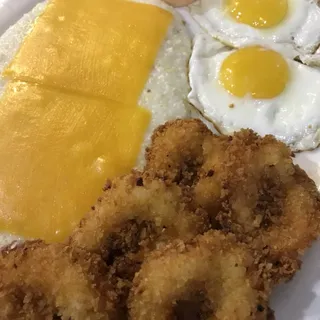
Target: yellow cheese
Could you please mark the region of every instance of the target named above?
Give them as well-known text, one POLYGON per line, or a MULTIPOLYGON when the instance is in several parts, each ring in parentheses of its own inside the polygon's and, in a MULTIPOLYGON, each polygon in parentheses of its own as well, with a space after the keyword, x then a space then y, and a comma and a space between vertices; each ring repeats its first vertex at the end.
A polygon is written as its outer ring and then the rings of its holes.
POLYGON ((136 103, 144 87, 154 63, 158 51, 165 36, 172 19, 172 14, 165 10, 152 5, 130 2, 122 0, 52 0, 45 11, 37 20, 32 31, 25 40, 20 50, 13 61, 4 73, 4 76, 16 80, 31 82, 75 92, 80 92, 125 103, 136 103))
POLYGON ((123 105, 113 102, 87 98, 44 89, 34 85, 19 82, 9 84, 0 103, 0 230, 32 238, 40 238, 50 241, 60 241, 66 238, 74 227, 97 199, 106 180, 130 171, 135 164, 145 132, 150 120, 150 114, 142 108, 123 105))

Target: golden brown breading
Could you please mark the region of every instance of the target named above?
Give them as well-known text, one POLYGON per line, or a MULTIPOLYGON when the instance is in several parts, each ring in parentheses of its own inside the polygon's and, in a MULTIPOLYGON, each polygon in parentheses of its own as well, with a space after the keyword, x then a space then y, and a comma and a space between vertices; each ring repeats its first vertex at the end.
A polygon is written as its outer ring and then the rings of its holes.
POLYGON ((208 133, 205 125, 196 120, 179 121, 171 122, 160 128, 160 132, 156 131, 147 155, 146 176, 165 178, 167 183, 178 183, 183 187, 191 188, 193 192, 193 199, 195 206, 199 206, 207 211, 211 219, 212 227, 236 234, 239 240, 244 241, 267 254, 279 279, 292 275, 299 266, 298 259, 304 251, 320 233, 320 201, 319 194, 314 183, 303 170, 293 164, 289 148, 271 136, 260 137, 250 130, 243 130, 231 136, 217 136, 208 133), (181 159, 177 159, 179 155, 179 149, 184 142, 183 134, 179 135, 174 134, 176 126, 182 132, 198 132, 200 137, 197 145, 187 144, 186 148, 189 155, 188 162, 184 161, 185 155, 181 152, 181 159), (176 172, 180 172, 181 177, 188 176, 192 171, 192 178, 185 183, 185 179, 176 179, 176 172), (172 163, 176 163, 172 174, 172 163))
POLYGON ((41 241, 33 241, 22 244, 13 249, 5 249, 1 251, 0 258, 0 319, 22 319, 59 319, 84 319, 114 319, 115 311, 116 294, 108 275, 108 270, 105 264, 99 256, 86 251, 59 244, 48 245, 41 241))
POLYGON ((107 187, 103 196, 92 210, 81 222, 79 227, 75 230, 70 239, 70 243, 101 254, 109 265, 116 265, 116 275, 131 280, 137 270, 145 252, 154 249, 159 242, 164 242, 176 238, 187 240, 209 229, 207 214, 202 210, 190 210, 189 205, 189 199, 184 195, 180 187, 176 185, 167 186, 163 181, 144 181, 140 173, 136 172, 127 176, 116 179, 107 187))
POLYGON ((200 121, 201 120, 181 120, 171 121, 157 128, 153 135, 151 145, 147 150, 146 155, 146 171, 150 178, 160 178, 166 181, 187 184, 192 184, 197 175, 199 169, 203 163, 203 152, 202 145, 206 137, 212 137, 212 132, 200 121))
POLYGON ((217 231, 210 231, 204 235, 197 237, 193 242, 186 244, 181 241, 176 241, 164 249, 157 250, 148 256, 134 279, 129 299, 129 318, 133 320, 137 319, 143 320, 194 319, 222 319, 244 320, 253 319, 268 319, 267 294, 253 288, 252 276, 249 271, 253 263, 253 259, 251 254, 244 244, 239 244, 234 236, 230 235, 226 236, 217 231))
POLYGON ((223 137, 208 139, 204 144, 204 163, 199 173, 199 180, 195 187, 195 201, 208 211, 211 216, 215 215, 222 229, 237 234, 239 239, 252 243, 259 249, 268 247, 269 253, 279 258, 283 256, 297 258, 311 243, 319 235, 320 227, 320 198, 314 182, 309 178, 303 170, 293 164, 290 151, 283 143, 279 142, 272 136, 260 137, 249 130, 242 130, 229 139, 223 137), (219 198, 206 196, 211 193, 217 195, 218 188, 220 191, 219 198), (218 161, 215 154, 219 149, 220 155, 218 161), (212 190, 209 186, 210 182, 216 186, 212 190), (208 176, 210 170, 214 173, 208 176), (214 212, 210 209, 214 207, 214 212))

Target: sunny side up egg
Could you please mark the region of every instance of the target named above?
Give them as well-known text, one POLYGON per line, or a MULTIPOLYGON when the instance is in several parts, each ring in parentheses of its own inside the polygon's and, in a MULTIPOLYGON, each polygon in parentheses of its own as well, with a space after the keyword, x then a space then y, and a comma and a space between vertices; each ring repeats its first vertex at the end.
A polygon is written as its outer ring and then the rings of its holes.
POLYGON ((192 90, 189 95, 189 101, 207 118, 211 120, 222 133, 229 134, 242 128, 250 128, 262 135, 272 134, 291 147, 293 151, 308 150, 316 148, 320 142, 320 97, 319 93, 320 83, 320 71, 307 66, 288 58, 283 52, 253 44, 236 50, 228 48, 208 35, 197 35, 194 42, 194 50, 190 62, 190 70, 189 77, 192 90))
POLYGON ((319 46, 320 42, 320 9, 316 0, 202 0, 189 7, 192 16, 202 28, 212 36, 228 45, 238 48, 258 40, 261 43, 279 43, 289 46, 293 51, 293 56, 299 56, 303 59, 303 55, 314 53, 319 46))

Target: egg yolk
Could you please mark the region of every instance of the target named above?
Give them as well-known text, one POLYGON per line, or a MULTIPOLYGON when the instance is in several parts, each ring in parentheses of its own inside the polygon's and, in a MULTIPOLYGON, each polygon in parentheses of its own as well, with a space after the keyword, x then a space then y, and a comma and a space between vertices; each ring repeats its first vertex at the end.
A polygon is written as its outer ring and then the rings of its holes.
POLYGON ((279 24, 283 21, 286 16, 288 12, 288 0, 226 0, 226 11, 230 14, 232 18, 241 23, 249 25, 256 28, 269 28, 275 26, 279 24))
POLYGON ((238 97, 243 97, 249 94, 254 98, 259 99, 267 99, 275 97, 283 92, 289 80, 289 67, 285 59, 277 52, 258 46, 253 46, 240 49, 229 55, 224 61, 220 69, 219 80, 220 84, 230 93, 238 97))

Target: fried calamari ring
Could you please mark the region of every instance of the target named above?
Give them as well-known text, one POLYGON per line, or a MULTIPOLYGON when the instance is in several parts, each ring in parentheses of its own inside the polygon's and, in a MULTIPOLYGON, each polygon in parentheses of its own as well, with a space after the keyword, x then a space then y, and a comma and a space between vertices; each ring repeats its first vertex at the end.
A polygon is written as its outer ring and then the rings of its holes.
MULTIPOLYGON (((278 142, 273 136, 260 137, 250 130, 243 130, 231 136, 207 134, 203 137, 202 143, 196 146, 191 145, 188 151, 191 156, 190 161, 181 163, 177 160, 179 147, 183 142, 182 135, 179 139, 173 140, 173 129, 178 125, 180 132, 188 132, 189 128, 198 127, 197 131, 206 130, 205 126, 196 120, 180 121, 168 123, 160 133, 155 132, 153 142, 148 153, 154 155, 153 159, 161 159, 161 150, 166 150, 169 142, 171 152, 166 152, 168 156, 165 163, 173 162, 178 164, 174 169, 172 175, 170 166, 162 166, 160 160, 149 159, 146 168, 154 176, 169 177, 168 181, 175 182, 176 172, 182 171, 181 176, 186 172, 192 171, 197 177, 192 179, 193 199, 195 206, 199 206, 207 211, 211 220, 212 227, 236 234, 239 240, 252 244, 257 249, 263 252, 273 264, 274 272, 280 280, 282 276, 287 277, 294 274, 299 265, 298 259, 303 252, 320 233, 320 203, 319 194, 314 183, 303 170, 293 164, 291 150, 282 143, 278 142), (197 162, 197 167, 191 164, 197 162)), ((184 185, 189 188, 190 184, 184 185)))
POLYGON ((151 144, 146 153, 146 171, 149 176, 153 178, 160 178, 169 182, 175 182, 185 184, 192 184, 197 177, 197 173, 203 162, 203 153, 202 144, 206 137, 212 137, 212 132, 199 120, 179 120, 171 121, 157 128, 153 134, 151 144))
POLYGON ((99 256, 85 251, 60 244, 48 245, 41 241, 33 241, 22 244, 13 249, 2 249, 0 256, 0 319, 79 319, 112 319, 115 314, 115 307, 116 295, 108 275, 107 267, 99 256))
POLYGON ((253 258, 245 245, 238 244, 234 236, 226 236, 217 231, 210 231, 189 244, 179 241, 164 249, 155 252, 148 256, 134 279, 128 303, 130 319, 149 320, 187 319, 232 319, 236 320, 259 319, 267 319, 268 313, 267 300, 267 294, 254 289, 249 270, 253 263, 253 258))
POLYGON ((144 180, 138 172, 116 179, 107 187, 104 194, 92 211, 82 221, 71 237, 71 243, 102 255, 109 265, 116 265, 116 275, 124 278, 131 279, 138 268, 145 251, 154 249, 157 243, 177 238, 188 240, 208 229, 208 223, 207 214, 202 210, 190 210, 188 199, 177 185, 168 186, 162 181, 153 180, 153 181, 144 180))
POLYGON ((316 186, 303 170, 293 164, 289 148, 271 136, 260 137, 250 130, 243 130, 234 134, 233 138, 219 137, 213 137, 211 141, 207 140, 204 144, 204 163, 199 173, 200 178, 195 188, 195 198, 197 203, 207 210, 210 215, 215 215, 223 230, 230 231, 236 234, 243 240, 252 243, 258 248, 269 248, 270 253, 279 257, 284 256, 296 258, 316 239, 320 231, 320 198, 316 186), (220 208, 218 215, 216 209, 212 212, 211 207, 220 208), (221 154, 217 160, 217 151, 221 154), (210 190, 210 184, 216 186, 210 190), (210 169, 213 174, 208 176, 210 169), (217 196, 219 190, 219 201, 217 196))

